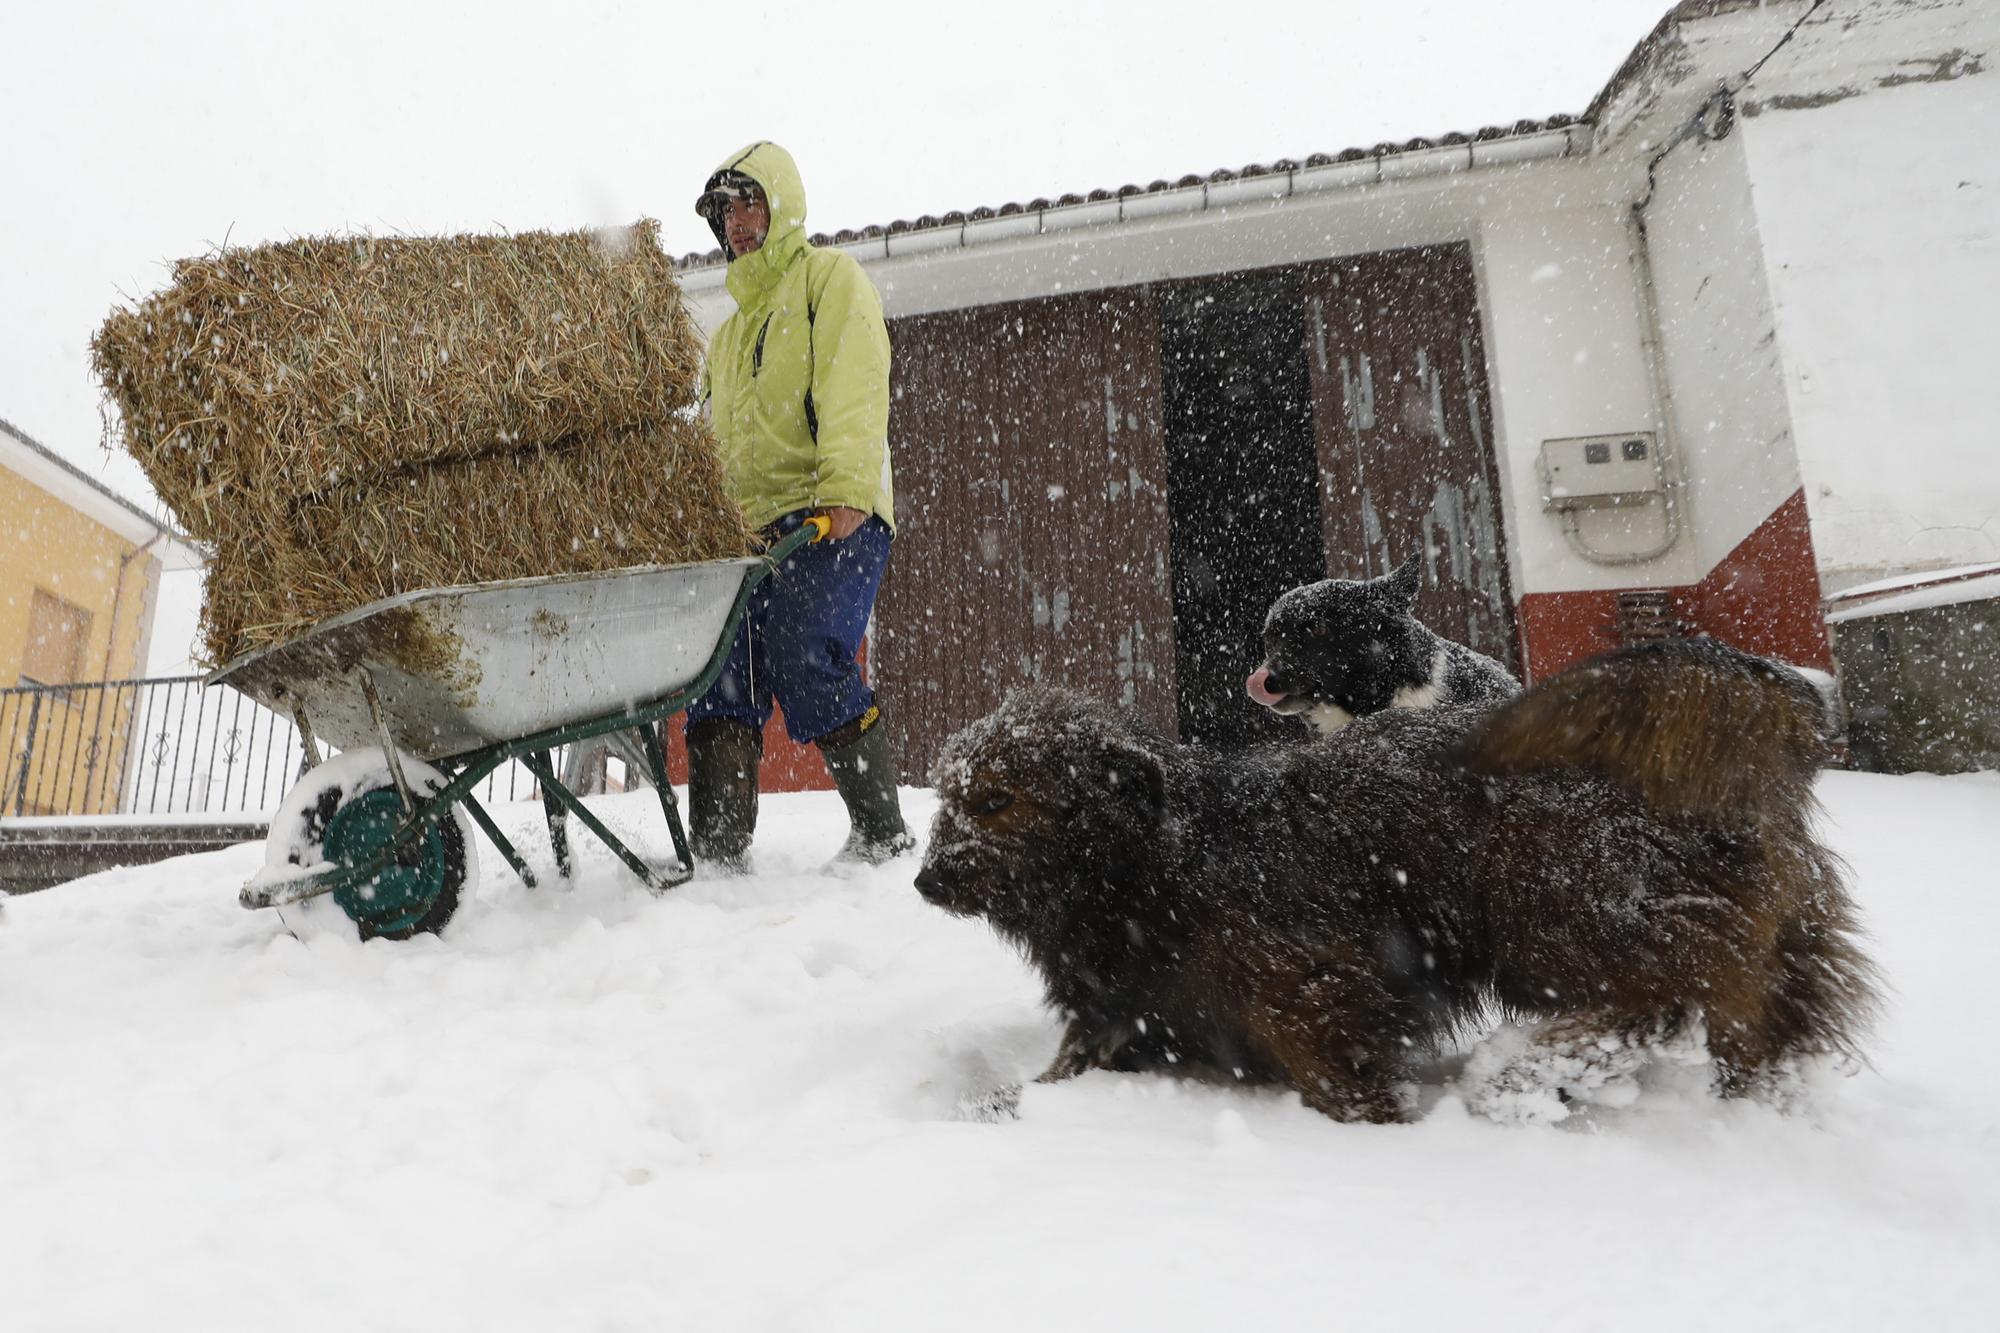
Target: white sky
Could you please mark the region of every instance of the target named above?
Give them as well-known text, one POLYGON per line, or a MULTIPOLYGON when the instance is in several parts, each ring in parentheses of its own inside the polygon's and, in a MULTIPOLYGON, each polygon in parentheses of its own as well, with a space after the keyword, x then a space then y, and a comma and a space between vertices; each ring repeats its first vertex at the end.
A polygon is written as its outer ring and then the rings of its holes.
POLYGON ((0 415, 145 507, 151 494, 131 461, 103 452, 86 342, 111 306, 162 286, 171 260, 213 247, 342 230, 423 232, 576 227, 657 215, 676 253, 714 244, 688 205, 714 163, 748 140, 775 138, 799 158, 818 231, 1080 190, 1582 110, 1671 0, 1311 0, 1305 3, 1093 3, 1041 0, 968 7, 894 1, 873 5, 362 2, 309 7, 188 1, 129 3, 0 3, 0 415))

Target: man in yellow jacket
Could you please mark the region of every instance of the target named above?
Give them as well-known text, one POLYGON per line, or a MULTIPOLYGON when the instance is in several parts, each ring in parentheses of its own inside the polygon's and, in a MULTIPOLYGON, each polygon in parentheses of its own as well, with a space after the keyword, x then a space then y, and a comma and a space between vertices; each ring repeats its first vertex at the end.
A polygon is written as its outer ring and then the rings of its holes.
POLYGON ((720 869, 742 870, 754 829, 763 731, 776 699, 794 741, 817 743, 853 824, 842 858, 878 864, 914 845, 899 809, 896 765, 880 710, 856 660, 895 531, 887 436, 890 349, 879 296, 851 255, 810 245, 804 227, 807 203, 795 162, 781 146, 761 141, 729 157, 709 178, 695 206, 730 256, 727 287, 738 306, 710 340, 703 392, 731 491, 752 525, 776 537, 820 513, 830 521, 829 537, 797 551, 755 592, 721 679, 688 713, 691 842, 697 857, 720 869))

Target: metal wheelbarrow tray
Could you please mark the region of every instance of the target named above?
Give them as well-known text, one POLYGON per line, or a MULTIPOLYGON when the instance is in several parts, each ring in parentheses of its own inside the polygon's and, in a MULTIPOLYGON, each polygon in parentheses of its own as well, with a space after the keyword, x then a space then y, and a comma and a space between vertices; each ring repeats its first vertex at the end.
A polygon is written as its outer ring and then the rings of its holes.
POLYGON ((240 894, 244 907, 274 906, 331 892, 365 935, 402 936, 439 928, 457 904, 451 812, 461 807, 531 888, 536 876, 471 793, 493 770, 518 759, 540 785, 558 869, 567 877, 570 861, 563 816, 572 814, 650 887, 661 890, 688 879, 693 865, 654 725, 704 695, 722 671, 751 594, 767 573, 825 528, 808 523, 756 557, 427 589, 387 598, 317 625, 291 641, 238 659, 208 676, 207 684, 228 684, 298 724, 309 765, 319 766, 319 740, 346 751, 380 746, 393 782, 320 811, 326 859, 290 878, 255 880, 240 894), (667 820, 678 866, 652 867, 610 832, 557 777, 550 753, 559 747, 626 729, 637 735, 667 820), (441 779, 409 780, 406 760, 423 760, 441 779))

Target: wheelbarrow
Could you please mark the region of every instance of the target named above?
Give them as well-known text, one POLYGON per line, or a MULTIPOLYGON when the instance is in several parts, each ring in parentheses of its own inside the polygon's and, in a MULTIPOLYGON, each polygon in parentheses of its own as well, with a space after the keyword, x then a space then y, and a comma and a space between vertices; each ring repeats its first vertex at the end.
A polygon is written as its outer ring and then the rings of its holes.
POLYGON ((655 725, 703 696, 721 673, 756 585, 801 545, 825 536, 828 521, 816 516, 757 556, 672 566, 641 566, 604 573, 528 578, 402 593, 321 623, 293 640, 238 659, 208 676, 206 684, 229 684, 297 724, 309 768, 281 805, 269 835, 266 867, 238 895, 245 908, 278 907, 329 894, 364 937, 405 938, 443 928, 477 866, 468 817, 532 889, 537 876, 473 793, 494 770, 517 759, 539 784, 557 870, 566 879, 573 871, 565 817, 574 817, 656 893, 688 880, 694 867, 655 725), (636 737, 665 816, 676 861, 654 866, 625 844, 560 780, 552 756, 560 747, 623 731, 636 737), (323 761, 322 741, 344 752, 323 761))

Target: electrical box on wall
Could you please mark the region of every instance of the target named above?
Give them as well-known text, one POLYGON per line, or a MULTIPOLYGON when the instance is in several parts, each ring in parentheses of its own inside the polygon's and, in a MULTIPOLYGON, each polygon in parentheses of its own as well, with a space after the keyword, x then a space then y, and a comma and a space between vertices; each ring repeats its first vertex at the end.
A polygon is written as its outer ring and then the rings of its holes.
POLYGON ((1540 456, 1546 510, 1558 511, 1636 503, 1665 490, 1658 462, 1656 439, 1650 431, 1544 440, 1540 456))

